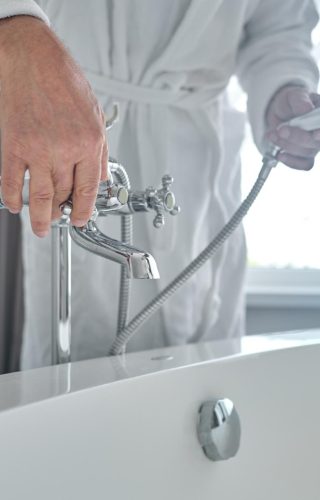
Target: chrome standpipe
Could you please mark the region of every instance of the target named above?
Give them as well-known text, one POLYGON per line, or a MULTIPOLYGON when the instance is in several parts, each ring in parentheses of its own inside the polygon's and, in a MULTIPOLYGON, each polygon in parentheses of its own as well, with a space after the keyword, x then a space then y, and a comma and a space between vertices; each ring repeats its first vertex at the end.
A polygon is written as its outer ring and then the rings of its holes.
POLYGON ((66 203, 63 209, 63 214, 60 220, 52 224, 51 229, 51 240, 52 264, 51 271, 52 305, 51 338, 52 346, 51 352, 53 365, 71 362, 71 239, 69 233, 69 217, 71 213, 71 206, 66 203))

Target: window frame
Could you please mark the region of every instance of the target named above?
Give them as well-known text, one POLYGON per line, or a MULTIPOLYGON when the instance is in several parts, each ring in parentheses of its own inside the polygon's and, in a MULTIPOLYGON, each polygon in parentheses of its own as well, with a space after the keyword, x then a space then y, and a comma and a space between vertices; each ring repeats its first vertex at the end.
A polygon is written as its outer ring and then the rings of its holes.
POLYGON ((250 307, 271 308, 293 308, 320 309, 320 269, 270 268, 260 268, 248 267, 245 292, 246 292, 247 305, 250 307))

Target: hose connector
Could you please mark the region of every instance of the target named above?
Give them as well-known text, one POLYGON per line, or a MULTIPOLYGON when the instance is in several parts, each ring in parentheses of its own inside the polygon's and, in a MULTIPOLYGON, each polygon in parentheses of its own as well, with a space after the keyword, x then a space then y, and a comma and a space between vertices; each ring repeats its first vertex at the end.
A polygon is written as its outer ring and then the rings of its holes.
POLYGON ((270 143, 267 148, 265 153, 264 154, 262 162, 262 168, 259 174, 259 178, 265 180, 266 180, 272 169, 273 168, 277 166, 278 162, 277 156, 281 150, 282 149, 278 146, 271 143, 270 143))

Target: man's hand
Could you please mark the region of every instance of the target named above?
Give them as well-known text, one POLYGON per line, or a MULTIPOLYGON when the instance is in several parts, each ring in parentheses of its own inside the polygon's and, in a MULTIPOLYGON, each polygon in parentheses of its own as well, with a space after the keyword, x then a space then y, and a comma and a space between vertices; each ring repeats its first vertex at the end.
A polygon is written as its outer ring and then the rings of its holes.
POLYGON ((268 131, 266 135, 266 139, 276 145, 280 146, 282 150, 278 156, 279 161, 295 169, 304 170, 309 170, 313 167, 315 157, 320 149, 320 129, 312 132, 307 132, 295 127, 279 126, 283 123, 295 117, 309 112, 320 105, 320 96, 317 94, 309 93, 305 88, 294 86, 287 86, 280 89, 275 95, 269 104, 266 116, 268 131))
POLYGON ((61 215, 59 207, 72 194, 73 204, 72 223, 77 226, 83 226, 92 214, 99 181, 106 178, 107 156, 103 115, 89 85, 81 71, 52 31, 41 21, 29 16, 19 16, 0 21, 0 71, 1 83, 0 106, 1 149, 2 156, 1 189, 4 202, 11 212, 18 213, 22 207, 21 193, 26 168, 30 173, 30 214, 33 231, 39 236, 44 236, 48 233, 51 221, 61 215))

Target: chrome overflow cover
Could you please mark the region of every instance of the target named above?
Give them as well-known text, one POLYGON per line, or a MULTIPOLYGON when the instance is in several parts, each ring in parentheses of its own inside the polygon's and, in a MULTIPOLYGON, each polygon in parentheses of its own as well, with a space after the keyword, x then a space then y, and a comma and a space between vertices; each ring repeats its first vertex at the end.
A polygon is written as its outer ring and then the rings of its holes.
POLYGON ((199 410, 199 418, 197 432, 199 441, 207 458, 213 461, 220 461, 229 459, 235 456, 239 449, 240 445, 241 430, 240 419, 233 403, 230 399, 226 398, 203 402, 199 410))

